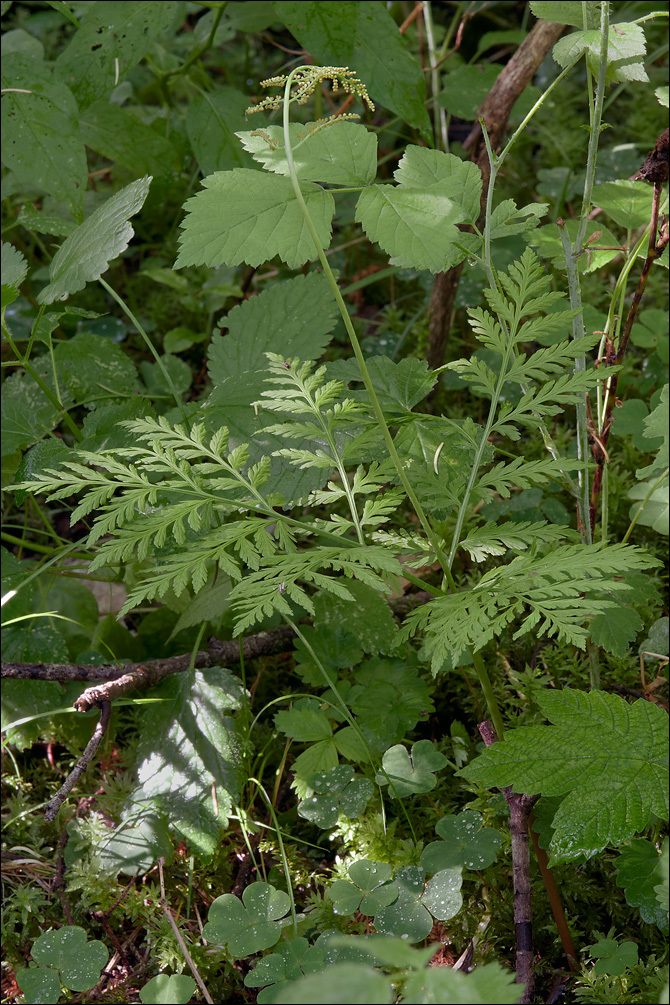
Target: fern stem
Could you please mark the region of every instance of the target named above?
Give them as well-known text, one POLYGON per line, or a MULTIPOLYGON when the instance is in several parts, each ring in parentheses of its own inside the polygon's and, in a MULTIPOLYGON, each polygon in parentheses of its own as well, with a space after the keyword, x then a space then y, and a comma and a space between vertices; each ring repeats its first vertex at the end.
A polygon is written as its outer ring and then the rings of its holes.
POLYGON ((357 363, 376 418, 383 435, 388 452, 401 482, 429 541, 434 550, 450 588, 455 590, 455 585, 449 564, 440 546, 439 540, 428 520, 416 494, 404 470, 375 391, 354 329, 346 306, 304 199, 297 176, 293 158, 289 132, 290 92, 294 76, 301 67, 297 67, 288 76, 285 87, 283 103, 283 125, 285 149, 290 176, 295 195, 312 238, 322 268, 335 299, 352 346, 357 363))

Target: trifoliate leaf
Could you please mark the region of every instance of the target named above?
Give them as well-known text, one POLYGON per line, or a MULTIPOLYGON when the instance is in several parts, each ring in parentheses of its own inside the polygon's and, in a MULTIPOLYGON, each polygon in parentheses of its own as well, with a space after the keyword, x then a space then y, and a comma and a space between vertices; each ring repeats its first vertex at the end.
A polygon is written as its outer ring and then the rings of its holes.
POLYGON ((603 939, 589 947, 586 947, 597 961, 593 968, 593 973, 598 975, 621 976, 628 967, 634 966, 638 961, 638 949, 636 944, 630 941, 626 941, 620 944, 616 939, 603 939))
POLYGON ((308 783, 314 794, 301 802, 298 807, 299 815, 325 829, 334 828, 340 812, 352 819, 360 815, 374 792, 373 782, 366 778, 354 778, 354 769, 344 764, 329 771, 316 773, 308 779, 308 783))
POLYGON ((416 867, 403 867, 394 875, 394 884, 399 888, 398 897, 392 904, 376 913, 374 919, 375 930, 380 934, 396 936, 410 943, 416 943, 426 938, 432 929, 433 919, 429 911, 420 901, 424 891, 425 877, 423 869, 416 867))
POLYGON ((462 879, 462 870, 460 866, 440 870, 428 882, 421 898, 421 902, 437 920, 444 921, 449 920, 457 914, 463 905, 463 898, 461 893, 462 879))
MULTIPOLYGON (((334 119, 326 125, 312 122, 304 124, 290 123, 289 130, 295 171, 299 180, 330 184, 359 187, 367 185, 374 181, 377 165, 377 137, 364 126, 349 121, 334 119)), ((288 176, 289 171, 284 144, 284 132, 281 126, 270 126, 250 132, 236 132, 244 147, 255 160, 273 173, 288 176)))
POLYGON ((203 930, 203 937, 211 942, 225 944, 233 956, 244 957, 271 947, 278 941, 281 933, 281 920, 289 910, 290 900, 287 894, 264 882, 254 882, 244 889, 242 900, 231 894, 225 894, 217 898, 210 907, 208 921, 203 930))
POLYGON ((400 743, 388 749, 381 760, 384 771, 376 773, 376 782, 381 785, 389 784, 389 792, 397 798, 403 798, 410 795, 427 792, 433 789, 437 783, 435 772, 440 770, 448 763, 446 757, 437 750, 430 740, 420 740, 413 744, 410 752, 400 743))
MULTIPOLYGON (((289 178, 237 167, 232 171, 216 172, 203 180, 203 190, 185 203, 187 214, 180 239, 181 248, 174 268, 190 265, 217 266, 247 264, 257 266, 277 255, 291 268, 298 268, 318 255, 289 178)), ((332 195, 315 184, 302 181, 301 190, 321 243, 325 248, 330 244, 331 223, 335 208, 332 195)))
POLYGON ((87 941, 86 934, 82 928, 75 926, 65 926, 60 929, 47 932, 40 936, 32 945, 31 952, 34 960, 42 966, 59 971, 62 984, 72 991, 85 991, 95 986, 100 978, 100 972, 107 962, 109 954, 104 944, 98 940, 87 941))
MULTIPOLYGON (((306 939, 300 937, 281 944, 276 951, 262 958, 245 978, 245 986, 256 988, 271 985, 273 992, 280 983, 296 981, 305 974, 319 972, 324 969, 325 959, 324 951, 319 947, 310 945, 306 939)), ((256 1000, 262 1005, 267 1001, 274 1001, 274 995, 269 996, 264 992, 260 992, 256 1000)))
POLYGON ((436 833, 443 840, 429 843, 425 848, 421 856, 420 865, 430 874, 437 873, 441 870, 464 866, 472 871, 487 868, 495 859, 503 839, 499 832, 491 828, 482 828, 482 816, 476 811, 465 811, 457 815, 450 815, 442 817, 436 826, 436 833))
POLYGON ((383 908, 393 903, 398 898, 398 886, 389 882, 393 870, 387 863, 378 863, 364 859, 354 862, 349 869, 350 882, 345 880, 337 880, 328 888, 328 898, 333 901, 335 913, 343 915, 351 914, 358 910, 367 915, 373 915, 383 908))
POLYGON ((126 249, 134 233, 128 219, 139 212, 147 196, 152 178, 146 177, 133 182, 118 192, 90 215, 63 243, 55 254, 50 266, 50 282, 37 297, 39 304, 48 304, 61 300, 85 287, 86 283, 96 280, 107 270, 109 263, 126 249))
POLYGON ((28 273, 28 265, 22 253, 8 243, 2 242, 1 249, 2 288, 1 299, 2 310, 19 296, 19 288, 28 273))
POLYGON ((20 968, 16 969, 16 977, 17 983, 24 996, 27 1003, 44 1003, 57 1002, 61 995, 61 983, 58 971, 50 968, 40 967, 32 967, 28 969, 20 968))
POLYGON ((544 692, 538 700, 545 715, 555 725, 521 727, 507 733, 504 741, 493 745, 458 773, 469 780, 492 786, 511 785, 515 791, 549 796, 567 794, 553 820, 555 832, 551 843, 552 862, 569 861, 582 855, 593 856, 608 845, 619 845, 647 826, 651 812, 663 819, 668 817, 667 717, 660 708, 642 699, 630 705, 618 696, 599 691, 587 693, 566 689, 559 692, 544 692))

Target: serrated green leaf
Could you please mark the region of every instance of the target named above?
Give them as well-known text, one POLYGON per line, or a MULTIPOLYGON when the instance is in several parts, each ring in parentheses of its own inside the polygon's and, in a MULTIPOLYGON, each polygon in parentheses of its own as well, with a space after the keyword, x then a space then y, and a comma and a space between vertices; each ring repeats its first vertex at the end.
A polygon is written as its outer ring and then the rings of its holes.
POLYGON ((3 162, 20 177, 24 184, 33 185, 69 206, 75 219, 81 219, 87 179, 87 165, 84 144, 80 134, 77 103, 68 87, 53 77, 49 69, 42 61, 15 52, 2 59, 2 89, 8 90, 2 100, 3 162))
POLYGON ((1 308, 3 309, 17 299, 19 292, 19 288, 28 273, 28 265, 22 253, 8 243, 2 241, 1 248, 2 288, 1 299, 1 308))
POLYGON ((307 1005, 314 1002, 329 1002, 335 1005, 387 1005, 395 1000, 395 993, 392 989, 390 979, 372 968, 363 964, 341 962, 329 967, 321 973, 306 975, 281 990, 273 1000, 276 1005, 307 1005))
POLYGON ((264 882, 254 882, 244 889, 241 902, 235 895, 226 894, 217 898, 210 907, 208 921, 203 930, 203 935, 208 941, 225 944, 233 956, 244 957, 271 947, 278 941, 281 933, 281 920, 289 910, 290 900, 287 894, 264 882))
MULTIPOLYGON (((326 125, 316 123, 290 124, 289 129, 295 171, 299 180, 347 186, 364 186, 374 181, 377 165, 377 137, 364 126, 337 118, 326 125)), ((236 133, 245 149, 268 170, 279 175, 288 176, 289 170, 285 152, 283 127, 269 126, 265 128, 236 133)))
POLYGON ((88 9, 68 44, 58 57, 55 66, 56 76, 71 88, 81 108, 86 108, 126 79, 133 67, 145 56, 158 34, 170 27, 181 6, 174 0, 162 2, 126 2, 122 4, 102 0, 88 9))
POLYGON ((450 967, 429 967, 412 975, 405 984, 403 1000, 407 1005, 431 1005, 436 1002, 448 1002, 452 1005, 471 1005, 474 1001, 488 1005, 517 1005, 521 992, 519 984, 515 983, 514 975, 494 962, 483 966, 477 966, 471 974, 465 974, 450 967))
POLYGON ((395 181, 403 188, 422 190, 429 189, 437 183, 444 183, 444 190, 461 206, 466 222, 475 224, 480 214, 480 203, 482 188, 482 178, 480 169, 471 162, 462 160, 455 155, 410 144, 406 149, 394 174, 395 181))
POLYGON ((299 42, 321 65, 346 66, 355 71, 367 87, 371 97, 396 113, 406 122, 426 136, 430 135, 430 125, 425 106, 425 81, 418 62, 409 52, 396 24, 387 11, 374 0, 359 0, 354 4, 343 5, 335 0, 284 0, 272 3, 276 14, 299 42))
MULTIPOLYGON (((640 24, 622 22, 615 25, 610 25, 607 58, 607 78, 609 82, 638 81, 649 81, 642 59, 646 51, 645 35, 640 24)), ((595 27, 589 30, 576 31, 561 39, 556 43, 552 51, 553 57, 562 67, 566 67, 582 54, 586 53, 593 67, 597 68, 600 56, 601 36, 600 29, 595 27)))
MULTIPOLYGON (((357 644, 364 652, 374 654, 392 652, 395 647, 396 626, 388 605, 378 591, 362 582, 350 580, 344 585, 352 597, 353 603, 331 596, 320 594, 315 599, 315 615, 314 622, 317 629, 333 629, 346 624, 347 631, 356 638, 357 644)), ((357 660, 346 664, 350 667, 357 660)))
MULTIPOLYGON (((428 370, 427 361, 409 357, 396 362, 385 356, 371 356, 367 363, 370 378, 383 410, 391 412, 409 412, 429 394, 437 379, 436 375, 428 370)), ((328 365, 328 376, 346 383, 363 381, 355 359, 336 361, 328 365)), ((356 400, 367 400, 367 391, 354 391, 351 396, 356 400)))
POLYGON ((49 304, 57 300, 62 300, 84 288, 87 283, 97 279, 107 270, 109 263, 126 249, 134 233, 128 220, 140 210, 147 196, 151 179, 147 177, 133 182, 118 192, 91 214, 63 243, 54 256, 50 266, 50 282, 38 295, 38 303, 49 304))
MULTIPOLYGON (((600 248, 615 249, 621 244, 612 232, 597 221, 588 221, 585 238, 585 252, 580 256, 579 265, 580 272, 589 273, 601 268, 618 256, 619 252, 615 250, 592 250, 600 248), (596 236, 589 245, 589 239, 593 237, 596 236)), ((534 247, 541 257, 550 259, 557 268, 565 268, 565 257, 557 225, 552 223, 544 225, 531 233, 528 239, 530 245, 534 247)), ((565 229, 572 243, 577 238, 578 220, 566 220, 565 229)))
POLYGON ((64 986, 73 991, 85 991, 95 986, 100 978, 100 972, 108 961, 109 953, 104 944, 98 940, 87 941, 86 934, 82 928, 75 926, 65 926, 59 929, 47 932, 37 938, 31 949, 32 957, 39 965, 51 967, 60 972, 60 979, 64 986))
POLYGON ((244 151, 236 137, 236 131, 244 128, 246 122, 245 111, 249 104, 249 98, 233 87, 222 86, 211 91, 199 93, 190 104, 186 124, 187 133, 193 153, 204 176, 236 167, 251 167, 251 159, 244 151))
POLYGON ((83 332, 58 344, 54 352, 54 357, 61 385, 66 387, 74 402, 83 403, 102 394, 134 394, 140 389, 135 366, 132 361, 116 344, 101 336, 83 332))
POLYGON ((157 178, 167 175, 176 176, 180 167, 177 152, 170 141, 127 109, 103 99, 98 99, 80 117, 80 127, 85 145, 108 159, 126 167, 139 177, 150 175, 157 178))
POLYGON ((195 981, 191 977, 180 974, 159 974, 146 983, 139 993, 140 1000, 146 1005, 187 1005, 197 988, 195 981))
POLYGON ((328 720, 326 712, 320 708, 319 703, 311 699, 299 699, 291 709, 278 712, 275 717, 275 727, 287 736, 299 742, 314 742, 329 738, 333 734, 328 720))
POLYGON ((554 818, 555 833, 551 843, 552 862, 569 861, 582 855, 593 856, 608 845, 618 845, 646 827, 651 812, 664 819, 668 817, 667 775, 667 721, 663 710, 641 699, 630 705, 618 696, 598 691, 587 693, 566 689, 559 692, 546 692, 538 699, 544 713, 554 725, 523 727, 507 732, 504 742, 495 744, 457 773, 470 780, 489 785, 512 785, 515 791, 549 796, 567 794, 554 818))
POLYGON ((144 726, 138 754, 138 777, 147 798, 153 799, 158 807, 169 816, 170 824, 186 837, 191 848, 202 858, 209 856, 216 846, 221 829, 225 827, 232 803, 238 799, 241 786, 240 749, 235 723, 225 711, 241 707, 242 691, 240 683, 228 670, 213 668, 203 673, 198 671, 174 675, 161 685, 160 696, 167 700, 151 706, 145 714, 144 726), (212 803, 212 784, 216 785, 217 807, 212 803), (155 736, 162 736, 160 748, 155 745, 155 736))
POLYGON ((434 710, 431 687, 420 677, 416 667, 407 664, 406 660, 374 659, 367 660, 355 673, 354 684, 347 697, 347 702, 357 718, 357 723, 366 740, 374 750, 385 751, 391 745, 400 741, 416 724, 422 716, 426 716, 434 710))
POLYGON ((537 18, 541 18, 554 23, 569 25, 580 28, 584 28, 584 16, 588 17, 586 27, 596 27, 599 17, 598 4, 592 0, 584 3, 579 0, 531 0, 530 5, 531 11, 537 18))
MULTIPOLYGON (((659 437, 663 441, 652 464, 637 470, 637 478, 650 478, 655 474, 659 475, 670 465, 670 385, 666 384, 661 391, 660 400, 658 404, 644 421, 644 440, 653 440, 659 437)), ((648 449, 653 448, 651 443, 643 445, 648 449)))
POLYGON ((2 420, 2 457, 11 454, 18 449, 23 449, 40 440, 44 435, 55 427, 61 417, 57 408, 30 377, 21 373, 16 373, 5 380, 0 405, 2 420))
MULTIPOLYGON (((231 170, 216 172, 203 180, 203 190, 184 204, 187 214, 180 239, 181 246, 175 268, 191 265, 238 265, 243 262, 256 266, 277 255, 291 268, 298 268, 318 255, 289 178, 242 168, 231 170)), ((330 243, 331 223, 335 208, 333 196, 313 183, 303 182, 301 187, 306 204, 320 240, 326 248, 330 243)))
POLYGON ((622 604, 618 605, 598 614, 592 619, 590 627, 592 642, 617 656, 623 656, 627 653, 629 645, 633 642, 644 625, 638 613, 632 608, 622 604))
POLYGON ((668 912, 667 903, 659 902, 656 893, 656 887, 660 879, 661 859, 655 846, 647 839, 632 839, 629 845, 623 848, 615 863, 617 874, 616 882, 618 887, 624 890, 627 903, 631 906, 640 908, 640 913, 643 921, 648 924, 657 924, 662 928, 668 928, 668 912))

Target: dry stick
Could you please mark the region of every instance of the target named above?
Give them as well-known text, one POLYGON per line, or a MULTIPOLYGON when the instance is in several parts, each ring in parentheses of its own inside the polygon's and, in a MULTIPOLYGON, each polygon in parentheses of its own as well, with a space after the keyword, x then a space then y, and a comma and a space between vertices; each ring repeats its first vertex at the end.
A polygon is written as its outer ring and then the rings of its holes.
POLYGON ((44 816, 47 821, 53 821, 63 803, 72 790, 79 779, 83 775, 96 753, 102 741, 108 726, 111 713, 111 704, 108 700, 101 703, 100 719, 96 725, 94 732, 83 753, 57 793, 49 802, 46 807, 44 816))
MULTIPOLYGON (((633 325, 636 319, 653 263, 659 258, 668 243, 668 222, 664 221, 660 237, 658 233, 659 206, 662 193, 662 182, 656 180, 654 187, 648 253, 643 266, 635 293, 620 337, 618 349, 613 361, 614 365, 621 365, 627 349, 633 325)), ((597 436, 593 436, 594 443, 592 449, 597 465, 593 480, 590 504, 590 517, 592 532, 594 532, 605 464, 608 462, 607 446, 614 417, 613 412, 616 402, 616 395, 619 373, 614 373, 610 379, 607 401, 602 426, 597 436)))
MULTIPOLYGON (((476 162, 482 172, 483 185, 481 207, 485 206, 490 170, 490 165, 486 149, 481 142, 482 135, 478 117, 483 116, 493 150, 497 149, 502 141, 512 107, 519 96, 532 79, 540 64, 564 30, 564 26, 539 20, 522 44, 504 68, 477 113, 477 122, 464 144, 465 149, 472 147, 472 160, 476 162)), ((451 269, 436 275, 428 309, 429 323, 429 336, 427 354, 428 363, 432 369, 443 365, 447 338, 452 322, 455 299, 463 264, 463 262, 451 269)))
MULTIPOLYGON (((525 985, 524 992, 520 1000, 521 1005, 529 1005, 534 999, 533 941, 532 926, 529 838, 529 820, 533 805, 539 799, 539 795, 528 796, 514 793, 511 786, 500 789, 510 809, 510 829, 513 873, 514 899, 514 917, 516 956, 516 982, 525 985)), ((497 742, 498 737, 491 722, 487 720, 479 724, 478 729, 487 747, 497 742)))
POLYGON ((175 922, 165 896, 164 875, 163 870, 165 859, 161 856, 158 860, 161 894, 159 904, 165 915, 174 933, 186 961, 206 1001, 210 1005, 214 1005, 213 1001, 197 969, 187 948, 180 931, 175 922))

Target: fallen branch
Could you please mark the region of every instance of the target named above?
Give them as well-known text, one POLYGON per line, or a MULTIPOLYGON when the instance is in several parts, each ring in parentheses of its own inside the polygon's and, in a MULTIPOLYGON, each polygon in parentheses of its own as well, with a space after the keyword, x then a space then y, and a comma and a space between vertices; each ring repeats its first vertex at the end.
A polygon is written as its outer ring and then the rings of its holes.
POLYGON ((96 726, 94 732, 83 753, 57 793, 47 804, 44 815, 47 821, 53 821, 61 806, 91 762, 97 751, 107 730, 111 713, 111 704, 108 700, 101 703, 101 712, 99 721, 96 726))

